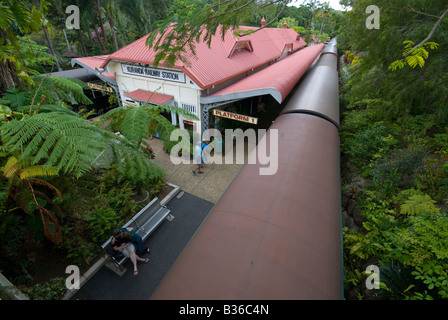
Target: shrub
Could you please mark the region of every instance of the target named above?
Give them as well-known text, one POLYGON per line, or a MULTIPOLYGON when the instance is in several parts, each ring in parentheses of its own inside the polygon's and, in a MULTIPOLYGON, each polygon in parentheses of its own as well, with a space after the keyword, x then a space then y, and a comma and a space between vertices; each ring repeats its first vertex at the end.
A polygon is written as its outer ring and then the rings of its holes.
POLYGON ((373 188, 385 197, 390 197, 398 187, 409 186, 411 185, 415 174, 419 171, 423 164, 422 158, 423 154, 422 152, 415 150, 400 149, 392 151, 389 155, 380 158, 372 163, 370 167, 371 171, 372 182, 373 188))
POLYGON ((65 284, 65 279, 61 277, 57 277, 59 278, 54 278, 46 282, 40 283, 33 286, 26 291, 26 295, 32 300, 63 300, 64 296, 67 291, 65 284))
POLYGON ((104 242, 110 236, 113 229, 117 228, 121 217, 117 215, 115 211, 111 208, 104 208, 100 206, 95 206, 95 209, 92 214, 85 214, 84 217, 89 223, 89 228, 91 232, 91 238, 94 243, 100 244, 104 242))
POLYGON ((349 161, 360 167, 367 164, 371 161, 384 157, 394 145, 398 144, 398 140, 391 135, 391 130, 382 124, 380 123, 376 123, 371 127, 356 134, 353 139, 346 141, 346 145, 347 153, 351 156, 349 161))

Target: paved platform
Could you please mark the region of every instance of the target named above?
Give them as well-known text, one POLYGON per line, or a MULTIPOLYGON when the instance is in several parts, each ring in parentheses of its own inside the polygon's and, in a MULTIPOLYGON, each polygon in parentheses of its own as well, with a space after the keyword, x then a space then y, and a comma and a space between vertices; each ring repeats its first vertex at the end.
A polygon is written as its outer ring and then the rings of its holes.
MULTIPOLYGON (((156 155, 154 162, 165 168, 168 173, 166 181, 180 187, 180 192, 166 204, 175 218, 171 221, 165 220, 144 243, 151 248, 151 254, 142 256, 147 257, 151 260, 148 264, 138 263, 139 275, 133 276, 133 264, 129 260, 124 264, 127 270, 121 277, 103 264, 98 264, 98 268, 94 270, 92 274, 79 290, 75 290, 70 296, 70 300, 148 300, 166 273, 198 229, 242 166, 236 163, 230 164, 215 164, 206 164, 202 170, 204 174, 193 175, 192 169, 196 167, 194 163, 174 165, 171 161, 169 154, 163 151, 162 141, 155 139, 148 141, 156 155)), ((250 151, 250 146, 245 154, 250 151)))
POLYGON ((133 276, 133 266, 130 260, 125 263, 126 271, 121 277, 104 265, 71 297, 71 300, 148 300, 162 279, 209 213, 214 204, 190 194, 181 191, 178 195, 168 202, 167 206, 175 217, 172 221, 165 220, 145 242, 152 252, 142 256, 151 259, 147 264, 138 263, 139 275, 133 276))
MULTIPOLYGON (((225 163, 224 156, 224 152, 220 154, 222 164, 213 163, 205 165, 202 171, 205 173, 194 176, 192 171, 196 166, 191 159, 191 164, 179 164, 175 165, 171 160, 169 155, 164 151, 162 142, 155 138, 149 142, 155 154, 154 162, 165 168, 168 172, 167 181, 181 187, 180 188, 184 191, 213 203, 216 203, 242 166, 242 163, 236 163, 236 143, 234 144, 233 153, 233 163, 225 163)), ((247 154, 255 145, 246 143, 244 157, 247 158, 247 154)))

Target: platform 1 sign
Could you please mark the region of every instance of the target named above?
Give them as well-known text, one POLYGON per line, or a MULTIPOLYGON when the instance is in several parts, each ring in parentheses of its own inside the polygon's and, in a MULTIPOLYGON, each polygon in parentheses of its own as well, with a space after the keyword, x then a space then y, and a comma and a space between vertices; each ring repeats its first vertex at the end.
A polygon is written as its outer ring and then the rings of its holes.
POLYGON ((216 109, 213 109, 213 115, 216 116, 234 120, 250 123, 256 125, 258 122, 258 118, 256 118, 244 115, 234 113, 216 109))

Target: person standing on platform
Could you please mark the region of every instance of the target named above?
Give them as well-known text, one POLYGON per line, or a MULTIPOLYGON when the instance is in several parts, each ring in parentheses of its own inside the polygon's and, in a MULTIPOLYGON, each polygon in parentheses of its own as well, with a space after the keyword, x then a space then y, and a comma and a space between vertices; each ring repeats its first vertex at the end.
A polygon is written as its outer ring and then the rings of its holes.
POLYGON ((197 166, 196 168, 192 170, 193 174, 196 175, 197 173, 202 174, 203 172, 204 171, 200 171, 202 163, 202 154, 201 141, 198 141, 194 149, 194 163, 198 165, 197 166))

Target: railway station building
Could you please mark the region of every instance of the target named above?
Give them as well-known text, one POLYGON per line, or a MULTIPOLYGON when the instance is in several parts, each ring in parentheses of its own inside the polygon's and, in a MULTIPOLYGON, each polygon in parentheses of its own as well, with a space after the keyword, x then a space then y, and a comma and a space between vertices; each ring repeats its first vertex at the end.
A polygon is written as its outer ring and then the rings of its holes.
MULTIPOLYGON (((147 35, 108 55, 74 58, 71 66, 79 66, 96 73, 100 79, 115 91, 119 105, 128 105, 135 106, 146 104, 177 106, 195 114, 199 120, 171 113, 170 118, 171 122, 183 129, 188 128, 200 133, 209 128, 213 117, 230 115, 235 120, 245 119, 248 114, 235 116, 230 113, 223 112, 231 103, 251 97, 270 95, 279 103, 283 101, 302 76, 319 55, 324 45, 308 46, 302 37, 292 29, 285 28, 264 28, 244 36, 238 36, 231 30, 226 31, 223 39, 219 30, 212 38, 210 46, 204 41, 199 41, 194 44, 195 54, 186 46, 184 55, 185 62, 177 60, 173 66, 168 67, 161 63, 156 67, 153 66, 156 51, 146 45, 147 35)), ((256 27, 241 26, 237 29, 245 31, 260 29, 256 27)))

